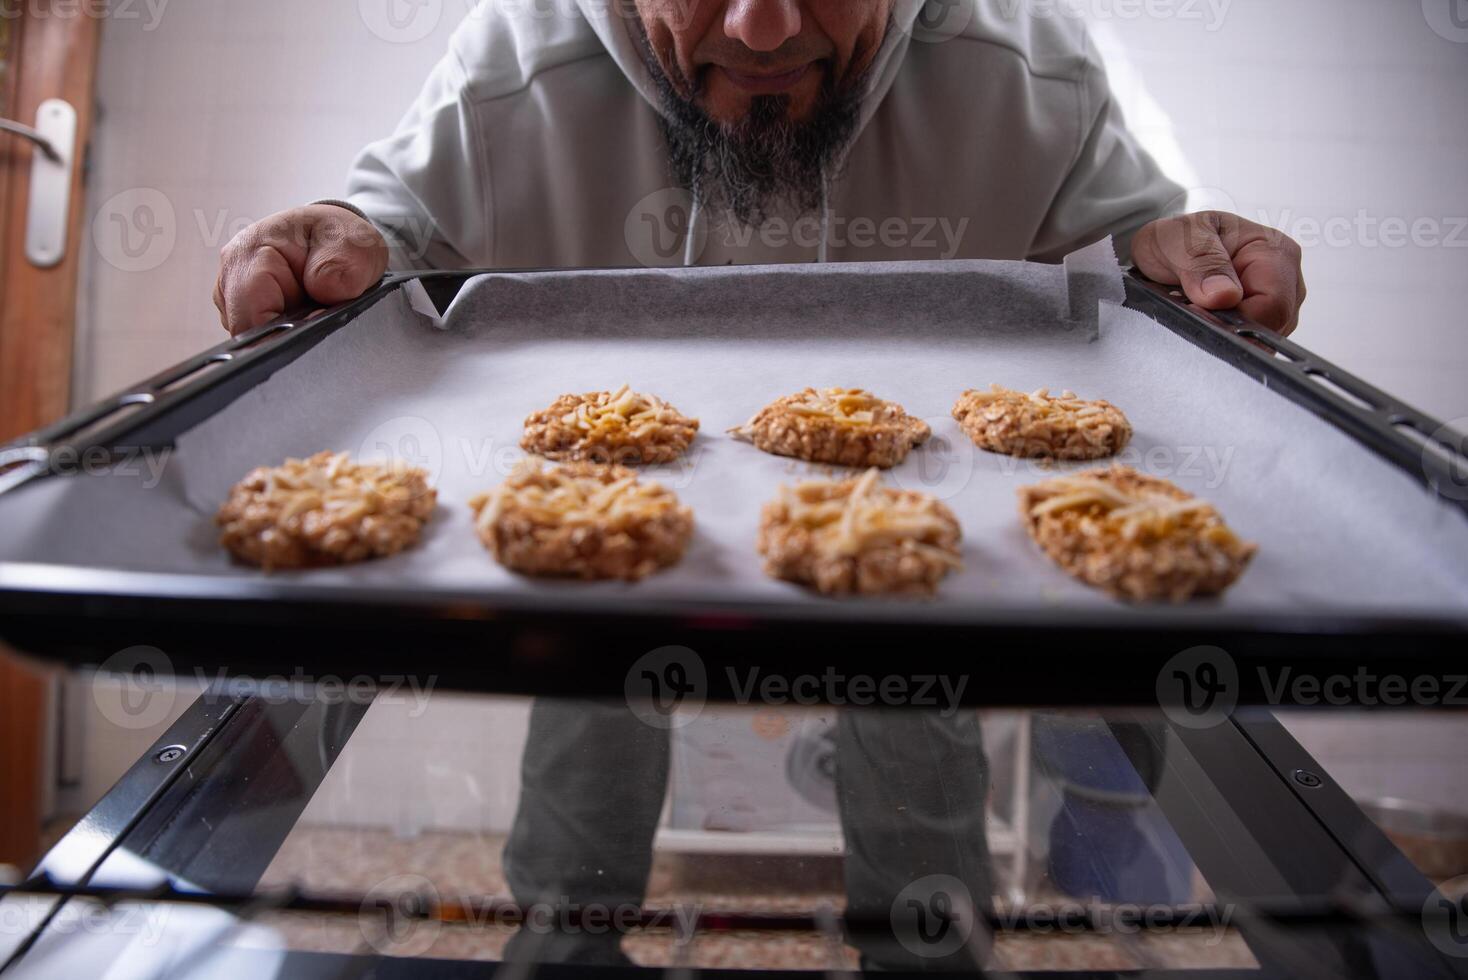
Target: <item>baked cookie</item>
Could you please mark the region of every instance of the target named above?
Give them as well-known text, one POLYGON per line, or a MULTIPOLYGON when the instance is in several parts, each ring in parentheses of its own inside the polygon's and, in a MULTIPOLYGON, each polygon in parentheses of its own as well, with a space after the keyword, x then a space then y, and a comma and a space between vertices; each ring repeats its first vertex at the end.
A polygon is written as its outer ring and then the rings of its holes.
POLYGON ((860 477, 841 481, 813 481, 782 488, 777 498, 764 506, 757 544, 769 576, 807 585, 825 594, 932 594, 947 572, 962 567, 958 545, 962 533, 955 517, 945 505, 928 494, 879 486, 879 471, 873 467, 860 477))
POLYGON ((1090 460, 1116 455, 1131 440, 1132 428, 1124 413, 1107 401, 1084 401, 1068 390, 1054 397, 1045 388, 1028 394, 993 385, 988 392, 970 390, 962 393, 951 414, 979 448, 1019 457, 1045 457, 1064 460, 1090 460))
POLYGON ((821 463, 887 468, 901 464, 911 449, 927 440, 932 432, 926 423, 905 413, 902 406, 885 401, 862 389, 829 388, 821 389, 808 388, 801 392, 780 398, 760 411, 745 425, 729 430, 731 435, 766 452, 821 463))
POLYGON ((697 433, 699 421, 686 417, 660 398, 631 391, 626 384, 614 392, 596 392, 561 396, 546 409, 528 416, 520 446, 527 451, 556 461, 585 461, 623 465, 647 465, 671 462, 685 452, 697 433))
POLYGON ((1165 599, 1175 602, 1222 592, 1240 576, 1258 547, 1238 539, 1211 505, 1168 482, 1119 465, 1051 479, 1019 490, 1021 517, 1029 533, 1045 552, 1072 576, 1119 597, 1139 601, 1165 599))
POLYGON ((471 499, 479 538, 501 564, 525 575, 636 581, 681 559, 693 532, 693 511, 680 503, 675 494, 657 483, 640 481, 638 474, 630 468, 586 462, 550 465, 532 459, 523 461, 499 488, 471 499))
POLYGON ((425 471, 403 465, 355 464, 346 453, 321 452, 306 459, 287 459, 282 466, 256 468, 235 486, 214 519, 222 529, 219 542, 239 560, 268 570, 317 567, 355 562, 396 554, 418 542, 422 528, 436 507, 436 491, 429 487, 425 471))

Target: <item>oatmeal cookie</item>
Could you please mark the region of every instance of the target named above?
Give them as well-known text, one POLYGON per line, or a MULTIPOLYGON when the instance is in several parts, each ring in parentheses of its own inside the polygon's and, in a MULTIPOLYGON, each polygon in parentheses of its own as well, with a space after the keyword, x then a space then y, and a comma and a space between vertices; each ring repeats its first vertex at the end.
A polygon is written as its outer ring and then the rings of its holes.
POLYGON ((992 385, 990 391, 966 390, 954 406, 952 414, 976 445, 988 451, 1020 457, 1037 457, 1067 460, 1088 460, 1113 456, 1127 445, 1133 431, 1126 416, 1108 401, 1084 401, 1068 390, 1055 397, 1043 389, 1027 394, 992 385))
POLYGON ((527 417, 521 447, 527 451, 556 461, 586 461, 624 465, 647 465, 671 462, 685 452, 697 433, 699 421, 685 417, 661 398, 631 391, 626 384, 615 391, 563 395, 548 407, 527 417))
POLYGON ((682 505, 674 493, 656 482, 642 482, 636 472, 626 467, 585 462, 551 465, 532 459, 523 461, 499 488, 471 499, 478 536, 497 560, 508 568, 526 575, 637 581, 680 560, 694 531, 692 509, 682 505))
POLYGON ((757 545, 769 576, 807 585, 825 594, 932 594, 946 573, 961 567, 959 547, 961 529, 950 509, 931 495, 879 486, 879 471, 873 467, 860 477, 839 482, 814 481, 781 488, 779 496, 764 507, 757 545))
POLYGON ((221 529, 220 543, 239 560, 266 570, 304 568, 351 563, 395 554, 416 543, 436 504, 436 491, 429 487, 423 470, 402 465, 354 464, 346 453, 321 452, 306 459, 287 459, 282 466, 256 468, 235 486, 214 519, 221 529))
POLYGON ((1019 490, 1021 518, 1030 535, 1057 564, 1079 580, 1122 598, 1140 601, 1164 599, 1176 602, 1222 592, 1239 577, 1258 548, 1237 538, 1211 504, 1192 496, 1171 483, 1120 465, 1054 478, 1019 490))
POLYGON ((730 430, 730 434, 766 452, 813 462, 853 466, 889 468, 901 463, 912 448, 925 442, 932 432, 924 421, 907 415, 901 406, 885 401, 862 389, 829 388, 820 390, 808 388, 799 393, 780 398, 760 411, 746 425, 730 430))

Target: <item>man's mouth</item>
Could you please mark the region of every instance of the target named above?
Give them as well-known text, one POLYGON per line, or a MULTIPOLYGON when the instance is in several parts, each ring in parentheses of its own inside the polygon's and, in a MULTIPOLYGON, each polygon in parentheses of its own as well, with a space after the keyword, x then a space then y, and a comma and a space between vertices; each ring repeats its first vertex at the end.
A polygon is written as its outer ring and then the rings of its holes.
POLYGON ((794 69, 778 73, 747 73, 723 66, 715 66, 732 84, 749 95, 773 95, 788 92, 798 84, 816 63, 809 62, 794 69))

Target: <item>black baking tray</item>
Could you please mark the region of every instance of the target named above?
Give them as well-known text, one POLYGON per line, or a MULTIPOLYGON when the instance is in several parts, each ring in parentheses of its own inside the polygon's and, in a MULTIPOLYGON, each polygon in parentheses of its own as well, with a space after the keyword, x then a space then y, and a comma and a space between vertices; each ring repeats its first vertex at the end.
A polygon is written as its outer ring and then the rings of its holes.
MULTIPOLYGON (((1203 603, 1180 607, 1066 610, 978 605, 960 610, 908 604, 752 605, 745 603, 579 598, 572 606, 559 597, 411 591, 0 563, 0 638, 23 651, 73 665, 100 663, 117 650, 144 645, 159 649, 172 669, 185 672, 334 676, 426 674, 440 687, 512 693, 623 696, 631 664, 653 649, 676 645, 694 651, 706 669, 706 697, 731 701, 748 669, 821 676, 834 662, 849 675, 921 677, 973 673, 961 700, 981 704, 1156 704, 1159 672, 1179 652, 1204 644, 1224 649, 1239 669, 1234 695, 1242 703, 1287 703, 1296 688, 1268 684, 1284 668, 1334 674, 1436 678, 1436 705, 1468 704, 1461 653, 1468 648, 1468 608, 1449 608, 1434 616, 1296 613, 1230 614, 1203 603)), ((0 451, 0 518, 6 490, 33 479, 63 479, 80 464, 163 448, 415 278, 441 310, 478 271, 389 277, 352 304, 289 317, 240 335, 0 451)), ((1332 424, 1467 512, 1468 465, 1459 433, 1305 349, 1230 312, 1210 313, 1186 305, 1178 291, 1131 272, 1126 275, 1127 304, 1332 424)))

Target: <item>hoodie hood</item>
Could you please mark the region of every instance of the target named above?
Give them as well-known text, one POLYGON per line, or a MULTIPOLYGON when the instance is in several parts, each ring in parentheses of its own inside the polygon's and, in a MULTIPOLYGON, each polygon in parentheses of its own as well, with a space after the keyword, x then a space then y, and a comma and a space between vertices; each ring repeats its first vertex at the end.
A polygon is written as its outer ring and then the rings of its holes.
MULTIPOLYGON (((842 155, 842 161, 870 121, 894 82, 907 52, 913 27, 926 0, 895 0, 891 25, 868 72, 867 91, 863 94, 857 126, 842 155)), ((576 0, 578 7, 622 72, 632 83, 645 101, 661 114, 663 110, 652 77, 644 62, 628 18, 612 11, 613 7, 626 8, 606 0, 576 0)), ((683 265, 695 264, 699 234, 706 221, 701 201, 694 198, 684 241, 683 265)), ((823 181, 819 213, 820 235, 815 260, 821 263, 828 261, 831 214, 829 179, 829 175, 823 181)))
MULTIPOLYGON (((623 5, 602 0, 576 0, 577 5, 622 72, 655 110, 661 112, 656 87, 639 51, 629 19, 616 12, 623 5)), ((906 54, 913 26, 926 0, 895 0, 891 27, 868 73, 868 91, 864 94, 857 136, 870 119, 893 84, 906 54)))

